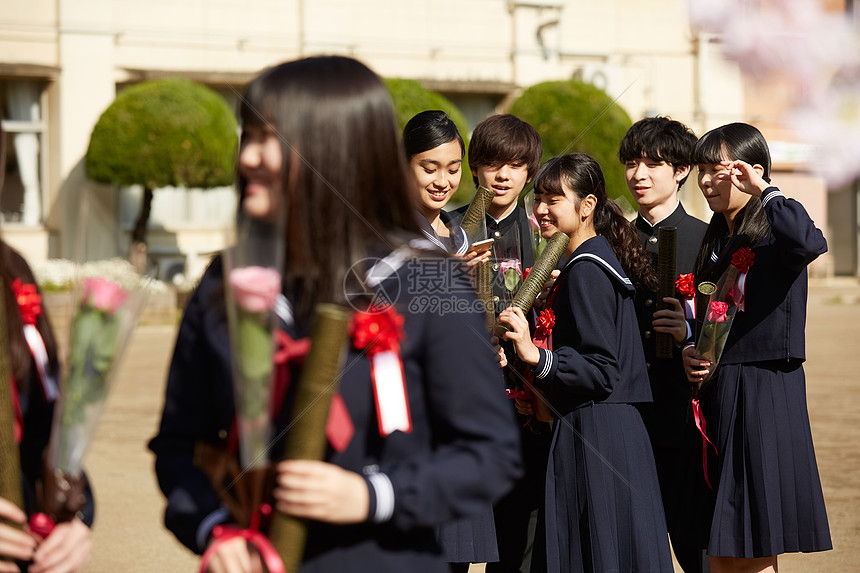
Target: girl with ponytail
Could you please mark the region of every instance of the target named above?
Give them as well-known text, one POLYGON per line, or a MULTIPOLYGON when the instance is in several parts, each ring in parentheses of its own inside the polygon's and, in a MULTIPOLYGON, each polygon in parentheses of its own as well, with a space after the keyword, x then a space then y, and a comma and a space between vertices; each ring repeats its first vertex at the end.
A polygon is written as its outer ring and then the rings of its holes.
POLYGON ((518 399, 518 410, 547 421, 555 418, 553 442, 547 467, 544 516, 545 538, 541 548, 536 541, 533 569, 566 573, 576 571, 673 571, 658 481, 649 438, 636 404, 652 401, 650 387, 634 306, 634 287, 654 282, 649 260, 634 229, 607 194, 600 166, 588 155, 578 153, 550 159, 536 175, 534 213, 545 239, 560 231, 570 236, 567 262, 548 296, 547 307, 536 320, 535 338, 542 348, 533 343, 525 315, 515 307, 505 310, 498 319, 512 327, 506 338, 512 341, 520 359, 533 366, 533 400, 518 399))

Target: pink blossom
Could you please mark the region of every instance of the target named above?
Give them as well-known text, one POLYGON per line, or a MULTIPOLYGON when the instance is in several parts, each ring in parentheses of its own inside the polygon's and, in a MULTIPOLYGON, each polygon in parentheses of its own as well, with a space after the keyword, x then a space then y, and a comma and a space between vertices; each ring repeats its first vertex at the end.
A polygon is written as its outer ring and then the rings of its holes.
POLYGON ((85 304, 89 304, 98 310, 104 311, 113 314, 123 303, 129 294, 118 284, 112 281, 99 277, 85 279, 82 299, 85 304))
POLYGON ((534 230, 539 230, 540 226, 535 215, 533 214, 527 216, 530 224, 530 227, 534 230))
POLYGON ((710 310, 708 316, 708 321, 713 322, 725 322, 727 318, 726 314, 728 309, 728 304, 724 302, 719 302, 715 301, 710 303, 710 310))
POLYGON ((522 271, 521 264, 520 260, 516 259, 505 259, 500 264, 500 270, 502 274, 506 274, 507 270, 512 269, 516 271, 518 275, 522 276, 522 271))
POLYGON ((256 313, 267 311, 273 307, 277 298, 281 291, 281 275, 273 269, 256 266, 249 266, 233 269, 229 275, 229 282, 239 306, 246 311, 256 313))

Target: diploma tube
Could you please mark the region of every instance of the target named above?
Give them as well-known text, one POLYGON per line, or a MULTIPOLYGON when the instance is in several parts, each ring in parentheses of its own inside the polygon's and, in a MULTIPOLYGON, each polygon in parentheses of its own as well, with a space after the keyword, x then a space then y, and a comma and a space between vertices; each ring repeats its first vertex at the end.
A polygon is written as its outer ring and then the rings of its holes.
POLYGON ((485 261, 479 265, 476 271, 476 291, 478 298, 481 302, 485 312, 486 325, 491 332, 495 324, 495 305, 493 291, 493 280, 495 275, 493 270, 491 261, 485 261))
POLYGON ((495 195, 494 192, 483 186, 479 186, 460 223, 461 228, 468 234, 471 242, 475 242, 484 238, 485 218, 486 213, 495 195))
POLYGON ((714 282, 703 282, 698 285, 695 298, 696 312, 696 318, 695 341, 699 340, 701 331, 708 309, 710 298, 717 288, 714 282))
MULTIPOLYGON (((346 308, 331 304, 319 304, 316 310, 310 348, 300 379, 292 418, 293 424, 288 437, 283 460, 297 459, 322 460, 327 446, 326 425, 332 398, 338 387, 337 383, 346 355, 349 322, 351 314, 346 308)), ((298 571, 303 555, 307 533, 306 521, 277 511, 273 515, 269 536, 270 540, 283 561, 287 571, 291 573, 298 571)))
MULTIPOLYGON (((0 496, 6 499, 23 509, 23 495, 21 483, 21 476, 19 448, 14 431, 15 418, 11 385, 15 383, 11 375, 11 367, 8 349, 6 313, 5 301, 0 301, 0 461, 0 496)), ((7 287, 5 281, 0 277, 0 287, 4 292, 7 287)), ((17 528, 21 526, 6 523, 17 528)))
MULTIPOLYGON (((663 302, 663 297, 675 297, 676 259, 676 245, 677 231, 676 227, 661 227, 658 231, 658 251, 657 272, 658 284, 656 309, 661 310, 672 308, 669 304, 663 302)), ((670 333, 655 333, 656 358, 671 358, 673 354, 674 339, 670 333)))
MULTIPOLYGON (((570 240, 568 236, 561 232, 556 232, 549 240, 547 244, 513 299, 512 306, 519 307, 525 314, 529 311, 567 248, 570 240)), ((509 330, 503 323, 496 328, 495 334, 500 337, 509 330)))

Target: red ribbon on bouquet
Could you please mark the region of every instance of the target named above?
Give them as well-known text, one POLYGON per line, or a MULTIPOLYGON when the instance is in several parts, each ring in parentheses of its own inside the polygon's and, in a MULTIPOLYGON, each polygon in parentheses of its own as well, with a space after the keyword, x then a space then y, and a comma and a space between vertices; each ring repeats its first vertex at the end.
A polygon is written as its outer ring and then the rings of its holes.
POLYGON ((717 448, 706 435, 706 422, 698 399, 694 398, 692 400, 693 413, 696 426, 702 437, 702 460, 704 477, 707 485, 711 489, 713 489, 709 479, 709 476, 707 460, 707 447, 709 443, 714 449, 716 454, 718 454, 717 448))
POLYGON ((199 572, 206 573, 212 559, 222 544, 237 538, 241 538, 256 548, 260 555, 267 570, 271 573, 287 573, 284 564, 277 551, 266 536, 259 531, 259 527, 262 516, 271 514, 271 505, 263 504, 252 520, 251 526, 247 529, 240 529, 225 525, 218 525, 213 528, 212 533, 214 540, 201 557, 199 572))

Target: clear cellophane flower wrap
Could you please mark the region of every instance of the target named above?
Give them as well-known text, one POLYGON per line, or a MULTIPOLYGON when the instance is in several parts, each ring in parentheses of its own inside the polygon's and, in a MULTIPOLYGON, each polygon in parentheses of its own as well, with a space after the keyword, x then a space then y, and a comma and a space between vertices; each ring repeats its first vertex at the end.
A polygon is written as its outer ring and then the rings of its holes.
POLYGON ((47 461, 48 466, 45 501, 46 513, 53 519, 61 521, 70 518, 83 503, 82 463, 95 435, 110 390, 131 335, 146 301, 148 279, 138 274, 129 262, 117 259, 108 264, 90 263, 79 267, 72 292, 73 304, 66 357, 59 399, 55 408, 47 461))
POLYGON ((716 284, 714 290, 709 299, 696 347, 697 352, 705 359, 711 362, 711 375, 715 371, 724 349, 734 319, 737 312, 744 309, 744 298, 746 275, 753 263, 754 255, 749 248, 743 247, 733 254, 732 262, 716 284))
POLYGON ((254 470, 269 467, 269 458, 267 452, 271 442, 272 426, 270 407, 274 378, 275 329, 278 323, 274 309, 282 289, 281 254, 284 237, 282 226, 276 223, 248 220, 241 227, 234 246, 227 249, 224 256, 224 278, 233 372, 235 407, 239 441, 239 454, 242 470, 254 470))

